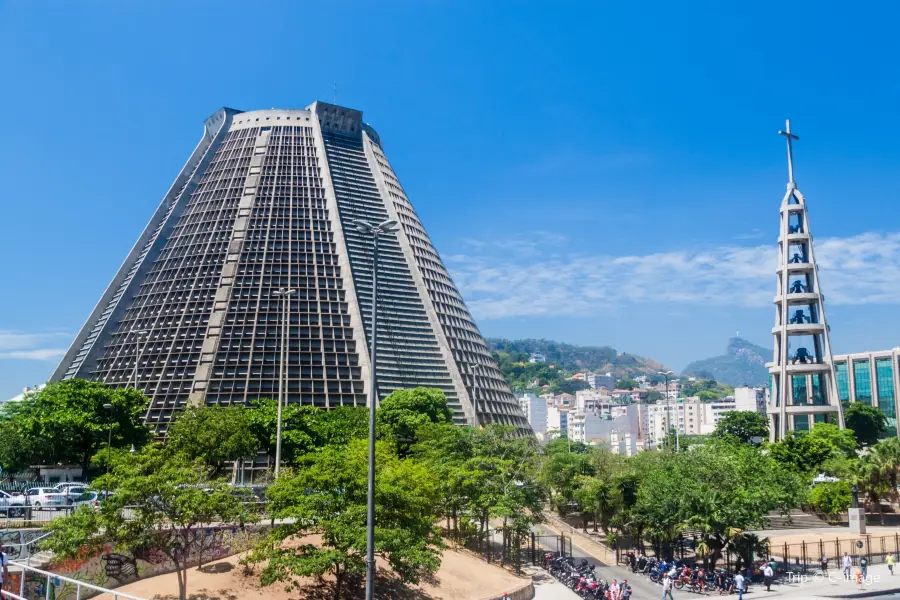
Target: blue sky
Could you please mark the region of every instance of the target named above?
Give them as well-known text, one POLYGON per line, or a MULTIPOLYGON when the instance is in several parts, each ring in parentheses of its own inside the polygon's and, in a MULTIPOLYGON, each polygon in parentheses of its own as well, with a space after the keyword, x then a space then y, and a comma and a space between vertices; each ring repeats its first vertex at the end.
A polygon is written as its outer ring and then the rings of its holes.
POLYGON ((543 337, 584 344, 606 344, 681 367, 691 360, 718 354, 734 332, 763 345, 771 344, 774 245, 786 175, 784 141, 775 133, 789 116, 801 139, 795 148, 797 180, 809 202, 836 353, 900 345, 900 204, 900 145, 900 40, 894 31, 900 7, 890 3, 784 2, 396 2, 359 3, 235 2, 34 2, 0 1, 0 64, 4 66, 0 155, 3 217, 0 250, 0 396, 46 379, 201 135, 202 120, 223 105, 245 109, 304 106, 316 99, 331 100, 336 80, 338 103, 359 109, 380 133, 394 168, 487 335, 543 337))

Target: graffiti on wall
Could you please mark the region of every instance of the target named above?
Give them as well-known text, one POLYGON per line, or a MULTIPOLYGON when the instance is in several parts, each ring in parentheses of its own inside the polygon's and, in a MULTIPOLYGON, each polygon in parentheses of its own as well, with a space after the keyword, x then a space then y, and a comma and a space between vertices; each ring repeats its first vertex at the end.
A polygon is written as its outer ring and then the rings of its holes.
MULTIPOLYGON (((161 548, 147 547, 120 553, 108 546, 93 555, 86 551, 73 558, 55 560, 46 570, 74 579, 102 587, 113 588, 140 579, 174 571, 174 564, 161 548)), ((189 551, 188 565, 195 566, 200 562, 201 554, 203 563, 217 560, 249 549, 261 539, 266 529, 248 526, 244 529, 232 527, 212 527, 199 531, 189 551)), ((74 585, 62 582, 52 590, 56 600, 76 600, 74 585)), ((26 580, 26 590, 35 595, 26 594, 26 598, 44 598, 43 591, 35 587, 39 582, 26 580)))
POLYGON ((0 531, 0 544, 10 560, 19 560, 28 558, 37 552, 35 541, 46 533, 43 529, 15 529, 0 531))

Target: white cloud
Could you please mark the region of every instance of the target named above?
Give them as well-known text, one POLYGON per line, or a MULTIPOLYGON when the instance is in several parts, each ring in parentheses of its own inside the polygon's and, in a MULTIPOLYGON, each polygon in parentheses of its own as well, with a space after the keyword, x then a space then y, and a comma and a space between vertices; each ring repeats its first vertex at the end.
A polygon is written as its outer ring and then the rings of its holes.
MULTIPOLYGON (((686 305, 732 305, 757 308, 771 305, 775 290, 776 249, 771 244, 752 246, 728 246, 640 255, 549 255, 526 243, 507 244, 493 240, 478 249, 504 248, 504 254, 451 255, 447 259, 454 277, 475 316, 482 319, 547 315, 588 315, 612 310, 623 305, 656 302, 676 303, 686 305), (516 246, 523 252, 509 254, 516 246)), ((900 304, 900 233, 866 233, 848 238, 829 238, 816 241, 815 250, 820 269, 821 286, 830 304, 900 304)))
POLYGON ((51 345, 56 346, 62 338, 68 338, 70 334, 59 332, 27 333, 8 330, 0 330, 0 359, 50 360, 58 358, 64 354, 66 350, 55 347, 46 347, 51 345))
POLYGON ((56 359, 65 354, 66 349, 51 348, 49 349, 43 349, 25 350, 5 352, 0 352, 0 359, 15 359, 38 360, 43 360, 56 359))

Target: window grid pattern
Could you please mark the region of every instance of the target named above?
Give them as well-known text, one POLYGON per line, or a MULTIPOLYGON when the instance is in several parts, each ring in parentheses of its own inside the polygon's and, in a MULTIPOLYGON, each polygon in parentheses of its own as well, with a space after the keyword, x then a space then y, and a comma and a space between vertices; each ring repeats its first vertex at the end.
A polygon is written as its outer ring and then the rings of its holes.
POLYGON ((897 424, 895 396, 894 395, 894 387, 893 366, 891 358, 875 358, 876 380, 876 389, 879 409, 885 414, 891 427, 895 429, 897 424))
POLYGON ((138 368, 138 388, 152 399, 146 421, 162 435, 173 413, 184 405, 190 392, 221 272, 252 152, 256 130, 246 129, 228 132, 149 272, 113 333, 92 376, 109 384, 119 386, 129 385, 138 353, 140 357, 138 368), (141 330, 150 332, 141 338, 135 333, 141 330))
POLYGON ((399 218, 400 223, 409 242, 419 270, 445 336, 465 382, 469 395, 477 409, 480 422, 508 424, 528 428, 527 421, 517 401, 510 391, 469 311, 404 191, 380 145, 369 139, 367 143, 375 157, 378 169, 383 177, 387 193, 399 218))
POLYGON ((850 397, 849 392, 849 377, 848 366, 846 362, 837 362, 835 364, 837 385, 839 398, 841 403, 849 402, 850 397))
MULTIPOLYGON (((465 419, 460 402, 423 304, 396 236, 388 234, 379 238, 377 365, 377 387, 379 398, 384 398, 393 391, 417 386, 434 387, 444 391, 449 406, 454 412, 456 422, 463 424, 465 419)), ((389 218, 365 156, 361 134, 357 131, 349 133, 323 127, 323 140, 357 294, 360 311, 367 340, 371 339, 372 293, 372 242, 370 237, 358 231, 352 223, 358 218, 376 224, 389 218)))
POLYGON ((244 404, 261 397, 278 396, 282 299, 272 294, 280 288, 291 288, 297 291, 289 300, 289 325, 286 370, 286 402, 322 407, 365 405, 366 399, 346 296, 326 205, 322 174, 312 126, 271 126, 254 197, 206 398, 207 404, 244 404))
POLYGON ((870 375, 870 368, 868 359, 861 361, 853 361, 855 401, 872 404, 872 391, 870 375))
MULTIPOLYGON (((107 304, 86 338, 72 362, 65 371, 62 378, 67 379, 78 376, 78 373, 96 342, 101 336, 117 306, 126 293, 134 278, 159 238, 173 212, 185 193, 190 194, 194 191, 194 177, 203 164, 202 156, 192 167, 188 176, 184 178, 176 193, 172 195, 162 218, 130 267, 126 275, 107 304)), ((204 153, 209 152, 209 146, 204 153)))
POLYGON ((804 405, 808 404, 807 387, 807 375, 794 375, 792 378, 792 405, 804 405))

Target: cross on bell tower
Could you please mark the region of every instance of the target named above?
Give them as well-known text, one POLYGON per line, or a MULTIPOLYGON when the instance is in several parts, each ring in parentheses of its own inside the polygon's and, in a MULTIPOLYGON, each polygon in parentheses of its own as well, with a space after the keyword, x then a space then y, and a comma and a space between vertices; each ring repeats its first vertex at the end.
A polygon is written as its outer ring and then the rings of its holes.
POLYGON ((794 181, 793 170, 792 143, 793 140, 799 140, 800 138, 791 132, 791 124, 790 119, 787 119, 785 130, 780 130, 778 133, 786 138, 787 144, 788 166, 789 181, 788 184, 789 189, 797 187, 794 181))
POLYGON ((779 261, 776 273, 778 282, 775 295, 776 317, 772 332, 774 338, 773 361, 767 364, 770 375, 771 400, 767 409, 770 423, 770 441, 777 441, 793 430, 805 432, 820 422, 832 422, 843 428, 843 417, 836 391, 829 332, 807 211, 806 200, 794 181, 792 143, 800 138, 791 132, 790 120, 786 120, 785 130, 777 132, 786 138, 789 182, 780 208, 779 261))

